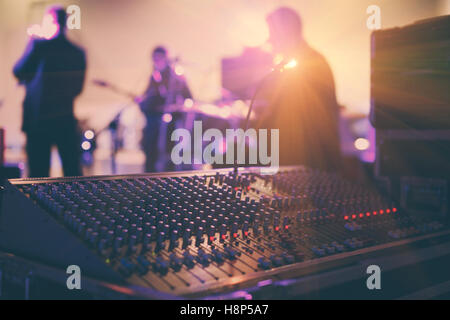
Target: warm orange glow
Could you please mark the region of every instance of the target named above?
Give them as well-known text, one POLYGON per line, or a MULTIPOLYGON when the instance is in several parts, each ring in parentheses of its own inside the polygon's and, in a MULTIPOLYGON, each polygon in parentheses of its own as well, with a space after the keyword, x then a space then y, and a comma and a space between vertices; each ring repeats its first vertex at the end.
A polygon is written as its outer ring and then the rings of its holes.
POLYGON ((297 62, 295 59, 291 59, 290 61, 283 66, 283 69, 291 69, 296 67, 298 63, 297 62))
POLYGON ((279 65, 284 59, 283 55, 281 54, 276 54, 274 58, 273 59, 273 64, 275 65, 279 65))

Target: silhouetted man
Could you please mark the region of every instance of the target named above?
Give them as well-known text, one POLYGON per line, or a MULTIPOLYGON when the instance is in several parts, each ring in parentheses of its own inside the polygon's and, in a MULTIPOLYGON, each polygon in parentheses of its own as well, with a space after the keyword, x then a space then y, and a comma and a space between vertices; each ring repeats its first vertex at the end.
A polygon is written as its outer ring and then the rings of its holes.
POLYGON ((51 147, 56 144, 63 164, 64 176, 76 176, 81 175, 80 158, 80 142, 77 125, 73 110, 74 99, 81 93, 85 77, 86 61, 84 51, 68 41, 65 34, 66 26, 66 12, 62 7, 54 6, 48 9, 47 14, 51 16, 56 27, 54 35, 47 35, 48 39, 31 39, 23 56, 16 64, 13 71, 20 83, 26 86, 26 94, 23 106, 23 122, 22 129, 25 133, 27 138, 26 150, 28 158, 29 172, 30 177, 38 177, 49 176, 51 147))
POLYGON ((256 127, 279 129, 280 137, 280 165, 297 165, 301 164, 320 169, 334 171, 339 169, 341 160, 340 145, 338 128, 339 108, 336 98, 334 81, 331 69, 323 56, 309 46, 303 36, 301 19, 294 10, 287 8, 280 8, 268 15, 267 19, 273 52, 287 67, 281 72, 274 72, 267 85, 263 87, 263 93, 269 104, 262 114, 258 115, 259 122, 256 127), (296 64, 288 63, 295 60, 296 64))
POLYGON ((142 146, 146 156, 145 169, 146 172, 152 172, 157 171, 157 162, 161 155, 166 158, 165 170, 171 171, 174 167, 172 162, 168 159, 173 143, 169 138, 175 127, 176 120, 181 116, 174 112, 167 126, 166 138, 161 136, 162 132, 163 116, 168 106, 178 105, 182 105, 187 98, 193 98, 184 78, 176 74, 170 65, 167 51, 164 47, 158 46, 152 51, 153 71, 148 87, 139 103, 140 107, 146 118, 146 125, 143 131, 142 146), (165 145, 159 148, 159 141, 161 137, 165 145))

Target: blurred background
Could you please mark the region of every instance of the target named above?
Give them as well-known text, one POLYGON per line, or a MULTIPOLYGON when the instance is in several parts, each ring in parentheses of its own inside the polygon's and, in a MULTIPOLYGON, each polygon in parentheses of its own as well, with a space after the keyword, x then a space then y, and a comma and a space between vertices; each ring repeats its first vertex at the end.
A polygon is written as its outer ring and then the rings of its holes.
MULTIPOLYGON (((195 99, 210 103, 220 100, 223 96, 222 79, 222 59, 239 56, 249 47, 265 47, 269 36, 265 18, 267 13, 282 5, 286 5, 297 10, 303 20, 305 39, 326 57, 333 71, 338 101, 342 106, 342 148, 345 153, 355 155, 364 161, 373 162, 373 131, 366 117, 370 106, 370 31, 366 26, 368 6, 375 4, 381 8, 381 22, 382 28, 406 25, 418 20, 450 13, 450 0, 323 0, 311 1, 295 0, 291 1, 273 0, 174 0, 170 1, 136 0, 57 1, 15 0, 0 0, 0 127, 5 128, 5 163, 19 166, 26 177, 25 138, 21 131, 22 103, 25 91, 12 75, 13 65, 22 54, 28 40, 26 29, 31 25, 39 24, 47 6, 54 3, 67 5, 76 4, 81 8, 81 30, 68 30, 68 38, 86 50, 88 66, 84 90, 75 103, 75 113, 85 131, 90 129, 96 132, 107 126, 121 108, 129 105, 120 120, 122 141, 120 151, 117 156, 118 173, 141 173, 144 157, 139 144, 141 132, 145 121, 137 105, 129 102, 130 98, 91 84, 93 79, 103 79, 131 93, 140 94, 146 89, 151 72, 151 50, 158 45, 165 45, 169 50, 169 56, 178 58, 178 71, 185 75, 195 99)), ((111 142, 110 133, 106 130, 97 139, 92 163, 84 169, 86 174, 107 174, 111 172, 109 165, 111 142)), ((62 176, 62 171, 57 152, 53 152, 51 176, 62 176)))

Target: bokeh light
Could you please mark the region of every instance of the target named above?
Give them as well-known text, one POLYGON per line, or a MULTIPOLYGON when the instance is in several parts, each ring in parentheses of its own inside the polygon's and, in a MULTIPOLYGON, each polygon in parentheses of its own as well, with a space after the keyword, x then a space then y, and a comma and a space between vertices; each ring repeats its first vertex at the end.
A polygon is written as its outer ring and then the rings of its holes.
POLYGON ((356 149, 362 151, 366 150, 370 147, 370 143, 368 139, 363 138, 359 138, 355 140, 354 145, 356 149))

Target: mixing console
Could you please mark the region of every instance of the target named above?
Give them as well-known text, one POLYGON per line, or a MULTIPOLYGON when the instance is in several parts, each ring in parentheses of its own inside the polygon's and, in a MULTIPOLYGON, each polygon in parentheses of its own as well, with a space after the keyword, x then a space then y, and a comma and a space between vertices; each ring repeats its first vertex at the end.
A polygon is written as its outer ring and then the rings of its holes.
MULTIPOLYGON (((81 248, 92 255, 91 259, 97 259, 100 266, 96 269, 75 260, 61 258, 61 266, 66 260, 79 265, 87 274, 108 279, 107 271, 117 276, 109 279, 173 294, 195 297, 232 288, 284 274, 295 276, 302 267, 317 262, 311 273, 320 270, 320 262, 329 263, 356 256, 368 248, 375 248, 407 238, 418 237, 445 229, 445 224, 428 216, 410 216, 374 189, 345 181, 338 176, 324 173, 301 167, 281 168, 276 175, 260 175, 257 170, 248 169, 236 174, 229 170, 151 175, 94 177, 28 180, 12 180, 5 198, 4 212, 24 210, 23 203, 32 202, 40 209, 35 214, 57 223, 65 231, 52 237, 52 230, 43 235, 64 247, 64 237, 77 238, 65 250, 68 257, 81 248)), ((24 244, 0 233, 0 238, 13 249, 58 264, 57 258, 53 259, 37 241, 24 250, 24 244)), ((8 214, 3 214, 0 226, 8 224, 8 214)))

